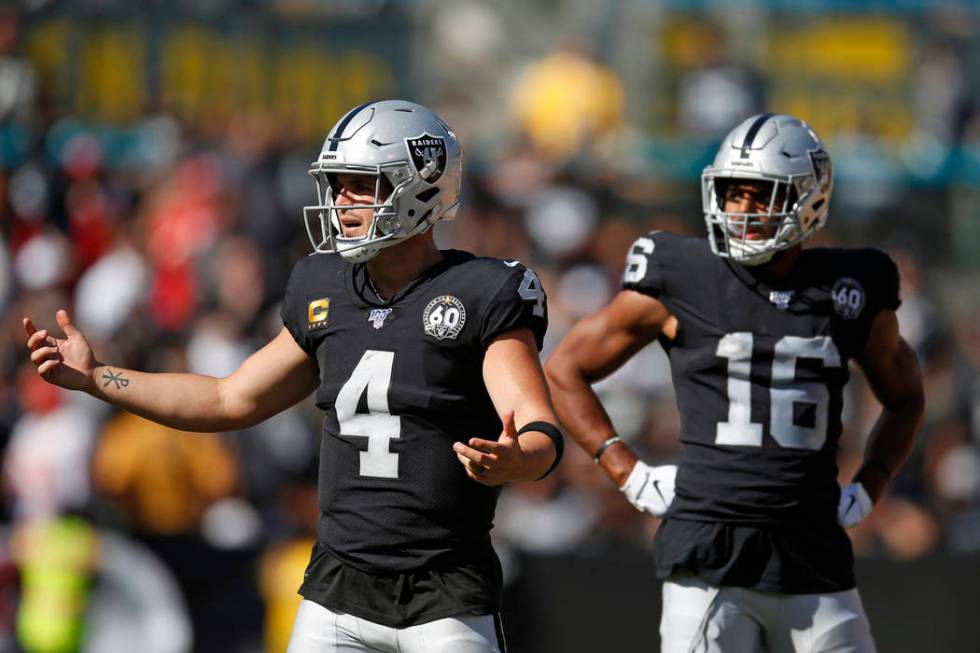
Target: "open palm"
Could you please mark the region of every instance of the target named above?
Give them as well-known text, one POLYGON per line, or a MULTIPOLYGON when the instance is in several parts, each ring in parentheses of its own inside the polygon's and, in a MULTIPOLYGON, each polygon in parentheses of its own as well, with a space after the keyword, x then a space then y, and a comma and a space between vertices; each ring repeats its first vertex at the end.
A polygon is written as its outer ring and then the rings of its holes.
POLYGON ((41 377, 50 383, 72 390, 90 390, 94 383, 92 375, 97 364, 90 345, 84 336, 71 322, 66 310, 59 310, 56 314, 56 320, 66 337, 58 338, 51 336, 46 329, 37 329, 29 318, 23 318, 23 324, 28 336, 27 346, 31 353, 31 360, 41 377))

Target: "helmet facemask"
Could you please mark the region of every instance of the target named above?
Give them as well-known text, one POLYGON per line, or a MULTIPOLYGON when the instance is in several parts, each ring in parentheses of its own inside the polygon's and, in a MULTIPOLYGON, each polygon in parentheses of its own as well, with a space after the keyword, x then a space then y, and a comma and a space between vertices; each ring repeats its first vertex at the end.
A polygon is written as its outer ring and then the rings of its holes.
POLYGON ((776 252, 792 247, 804 241, 813 232, 804 227, 800 219, 800 209, 807 198, 805 191, 801 196, 800 187, 806 183, 803 175, 788 178, 720 177, 705 173, 702 181, 704 211, 710 245, 715 255, 730 258, 743 265, 757 265, 768 262, 776 252), (725 212, 726 191, 742 182, 746 182, 766 186, 765 212, 725 212))
POLYGON ((359 263, 372 259, 382 249, 423 231, 416 224, 403 225, 399 214, 398 200, 411 179, 411 174, 404 165, 367 167, 363 169, 355 169, 350 166, 331 166, 318 163, 310 172, 316 182, 318 205, 304 208, 304 220, 307 231, 316 253, 338 253, 348 262, 359 263), (356 174, 372 177, 374 181, 374 195, 371 203, 337 205, 337 198, 341 190, 337 181, 338 174, 356 174), (342 211, 370 209, 373 214, 367 230, 363 235, 355 237, 345 237, 341 223, 342 211))

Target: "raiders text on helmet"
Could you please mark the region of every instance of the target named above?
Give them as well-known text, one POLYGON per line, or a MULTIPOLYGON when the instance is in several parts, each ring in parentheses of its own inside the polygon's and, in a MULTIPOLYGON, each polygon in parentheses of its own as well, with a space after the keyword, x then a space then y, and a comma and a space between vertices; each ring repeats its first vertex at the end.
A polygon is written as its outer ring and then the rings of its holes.
POLYGON ((331 130, 310 172, 317 184, 318 205, 304 207, 304 221, 315 250, 322 253, 335 252, 350 262, 363 262, 371 259, 382 249, 425 231, 440 219, 453 219, 459 207, 461 175, 461 150, 455 134, 439 116, 421 105, 401 100, 387 100, 360 105, 347 113, 331 130), (335 204, 339 188, 336 181, 337 174, 361 174, 375 177, 375 195, 373 204, 347 205, 344 209, 373 208, 374 216, 366 235, 356 238, 344 238, 335 204), (381 197, 384 178, 392 189, 386 198, 381 197))
POLYGON ((808 238, 826 222, 833 182, 831 161, 820 139, 805 122, 788 115, 761 114, 745 120, 726 136, 712 164, 705 168, 702 175, 702 193, 703 209, 712 251, 719 256, 728 257, 744 265, 758 265, 769 261, 775 252, 795 246, 808 238), (771 182, 768 211, 762 213, 725 213, 724 193, 729 184, 743 180, 771 182))

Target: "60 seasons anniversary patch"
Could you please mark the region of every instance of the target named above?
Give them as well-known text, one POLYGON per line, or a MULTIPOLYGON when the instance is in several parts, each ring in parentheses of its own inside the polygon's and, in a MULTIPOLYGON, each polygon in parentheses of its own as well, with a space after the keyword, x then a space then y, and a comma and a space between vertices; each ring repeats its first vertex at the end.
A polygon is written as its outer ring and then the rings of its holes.
POLYGON ((466 311, 461 301, 452 295, 442 295, 430 301, 423 314, 423 325, 425 333, 439 340, 455 339, 463 328, 466 318, 466 311))

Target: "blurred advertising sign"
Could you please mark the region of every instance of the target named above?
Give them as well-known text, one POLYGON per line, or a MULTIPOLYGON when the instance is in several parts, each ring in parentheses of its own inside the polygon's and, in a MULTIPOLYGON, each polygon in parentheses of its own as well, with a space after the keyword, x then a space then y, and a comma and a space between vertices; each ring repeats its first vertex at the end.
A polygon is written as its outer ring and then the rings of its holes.
POLYGON ((397 8, 374 15, 316 13, 295 15, 252 9, 210 16, 184 15, 157 6, 140 15, 126 7, 100 12, 63 12, 25 17, 21 36, 22 52, 37 70, 42 91, 59 108, 83 120, 125 124, 158 111, 170 112, 198 129, 217 128, 236 116, 270 118, 288 134, 303 140, 318 140, 349 106, 378 97, 410 96, 410 23, 397 8))
POLYGON ((745 14, 733 23, 688 12, 670 13, 659 36, 666 81, 676 89, 676 104, 663 108, 667 124, 684 133, 716 138, 743 117, 762 110, 788 113, 805 118, 821 135, 861 135, 892 142, 907 139, 914 126, 912 82, 915 76, 916 43, 908 15, 773 13, 745 14))
POLYGON ((842 16, 789 24, 770 32, 766 43, 765 70, 771 80, 770 103, 780 111, 805 116, 819 133, 865 134, 892 141, 907 138, 913 126, 909 89, 915 46, 905 20, 901 18, 874 16, 842 16))

